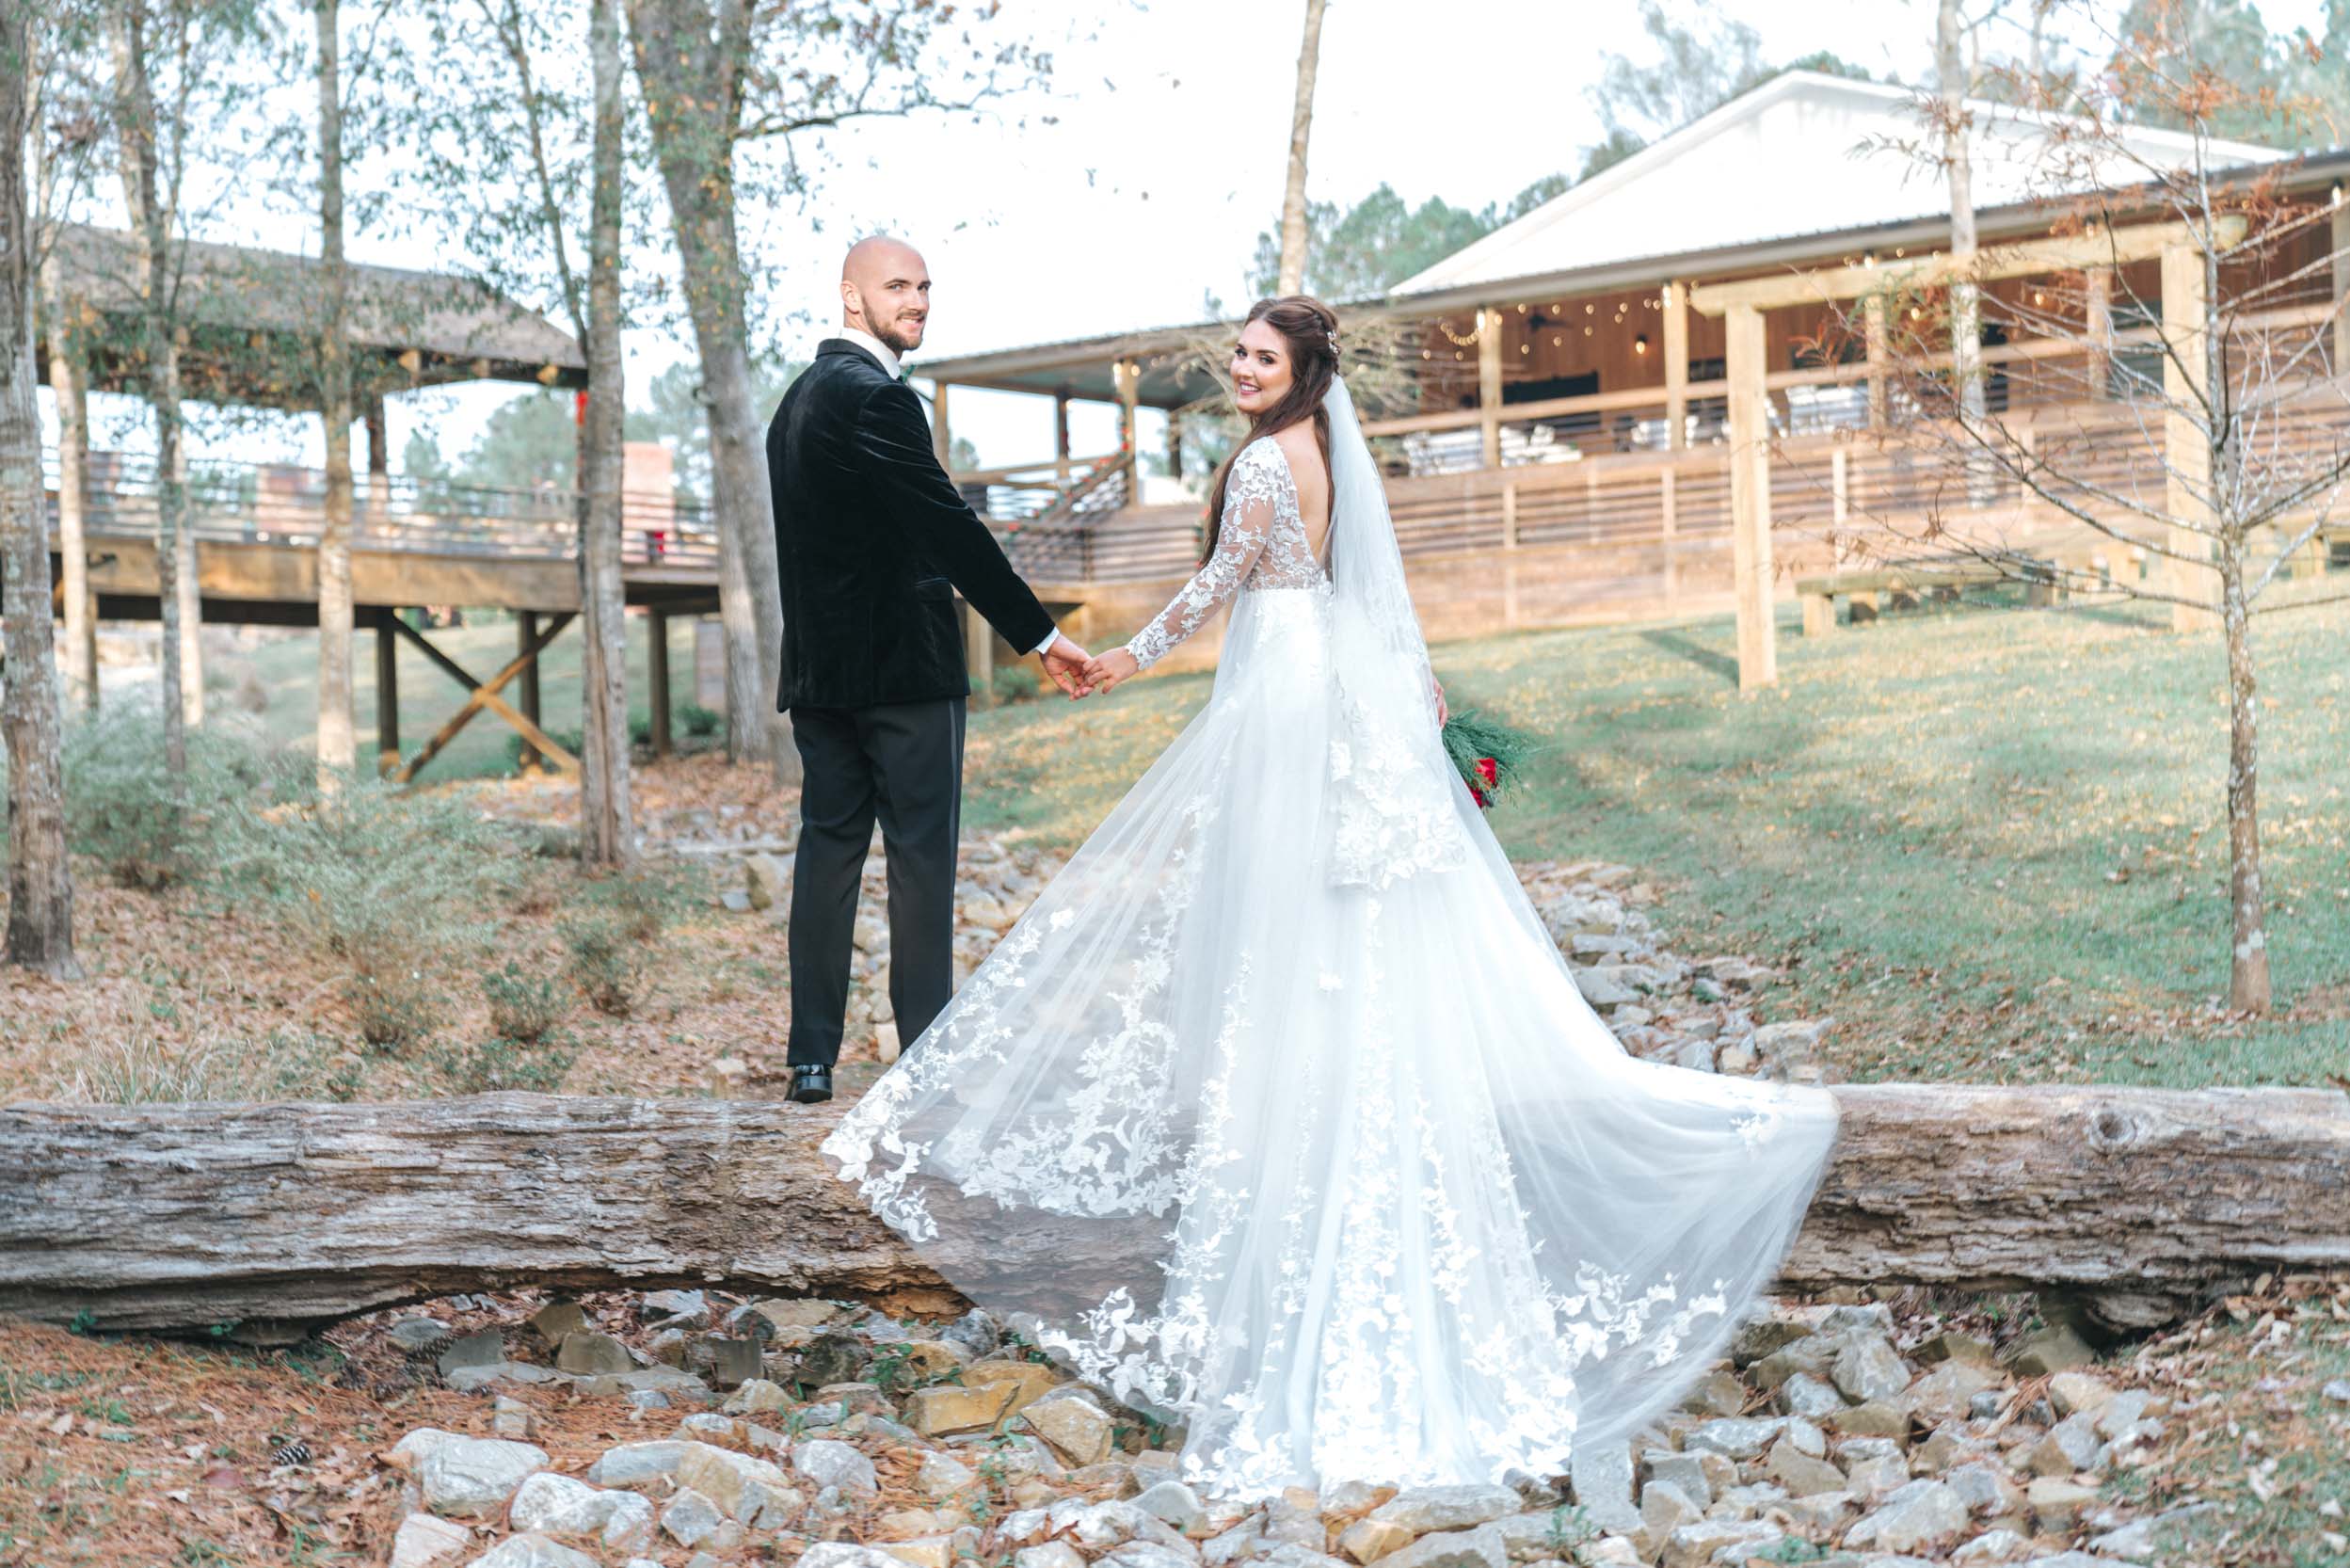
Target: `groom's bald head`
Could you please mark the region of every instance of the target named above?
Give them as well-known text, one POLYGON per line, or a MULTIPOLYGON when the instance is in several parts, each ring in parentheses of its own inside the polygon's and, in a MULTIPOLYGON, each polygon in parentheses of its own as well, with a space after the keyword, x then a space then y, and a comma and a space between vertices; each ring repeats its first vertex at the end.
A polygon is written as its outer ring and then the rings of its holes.
POLYGON ((931 280, 921 255, 913 247, 892 236, 876 234, 855 242, 844 257, 840 284, 844 325, 869 333, 901 354, 918 349, 922 340, 929 306, 931 280))

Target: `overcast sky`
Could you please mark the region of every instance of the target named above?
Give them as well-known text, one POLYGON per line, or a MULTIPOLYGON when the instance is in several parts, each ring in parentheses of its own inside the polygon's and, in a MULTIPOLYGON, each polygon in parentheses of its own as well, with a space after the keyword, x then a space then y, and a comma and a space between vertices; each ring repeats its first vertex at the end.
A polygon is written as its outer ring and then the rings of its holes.
MULTIPOLYGON (((807 213, 775 214, 745 234, 752 285, 778 319, 799 312, 783 344, 803 354, 836 318, 839 253, 851 236, 886 227, 923 248, 935 282, 928 355, 955 354, 1199 319, 1207 291, 1239 302, 1255 234, 1274 222, 1281 196, 1303 0, 1009 0, 1004 14, 1058 52, 1051 90, 983 118, 869 123, 834 142, 835 166, 807 213)), ((1329 0, 1310 154, 1309 195, 1345 205, 1386 181, 1413 203, 1433 195, 1466 207, 1507 199, 1542 175, 1575 168, 1602 131, 1587 92, 1608 51, 1641 54, 1638 9, 1631 0, 1329 0)), ((1932 0, 1733 0, 1709 9, 1754 24, 1774 61, 1827 47, 1868 70, 1919 79, 1928 68, 1932 0)), ((966 390, 954 397, 953 424, 990 464, 1040 459, 1051 451, 1048 400, 966 390)), ((495 386, 393 399, 392 452, 421 419, 454 456, 509 388, 495 386)), ((631 389, 690 353, 690 344, 669 331, 640 330, 628 340, 631 389)), ((314 424, 274 438, 243 438, 245 454, 319 461, 314 424)), ((1075 440, 1081 453, 1107 449, 1115 413, 1079 406, 1075 440)), ((2273 27, 2316 23, 2319 0, 2269 0, 2262 8, 2273 27)), ((420 264, 420 257, 355 234, 353 259, 420 264)), ((314 232, 256 236, 284 248, 315 251, 314 232)), ((631 256, 631 265, 673 267, 666 253, 631 256)))

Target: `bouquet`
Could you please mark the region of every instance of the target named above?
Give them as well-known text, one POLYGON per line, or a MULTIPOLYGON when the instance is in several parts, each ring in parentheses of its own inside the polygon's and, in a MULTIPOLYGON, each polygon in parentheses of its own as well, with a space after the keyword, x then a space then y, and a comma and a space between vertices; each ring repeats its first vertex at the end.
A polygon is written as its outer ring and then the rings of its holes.
POLYGON ((1479 808, 1491 808, 1503 791, 1521 776, 1525 761, 1534 748, 1527 736, 1472 710, 1453 711, 1440 731, 1447 754, 1479 808))

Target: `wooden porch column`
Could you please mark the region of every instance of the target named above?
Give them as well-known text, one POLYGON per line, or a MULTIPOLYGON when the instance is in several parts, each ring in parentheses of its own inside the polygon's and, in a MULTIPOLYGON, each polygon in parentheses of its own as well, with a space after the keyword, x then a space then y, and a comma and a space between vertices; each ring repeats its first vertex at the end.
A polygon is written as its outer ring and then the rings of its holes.
POLYGON ((95 644, 95 601, 89 586, 87 536, 88 454, 86 369, 74 319, 80 308, 77 300, 55 312, 61 319, 51 323, 50 377, 59 419, 58 550, 61 563, 62 623, 67 650, 64 693, 68 704, 94 713, 100 705, 95 644))
MULTIPOLYGON (((519 677, 519 709, 533 726, 541 726, 539 666, 536 649, 538 620, 536 611, 517 611, 517 654, 525 661, 519 677)), ((540 755, 526 737, 522 742, 519 757, 519 765, 524 772, 537 765, 540 755)))
POLYGON ((1481 308, 1479 314, 1479 394, 1483 466, 1489 470, 1500 468, 1499 430, 1502 401, 1501 312, 1492 308, 1481 308))
POLYGON ((1662 296, 1664 365, 1666 392, 1667 450, 1678 452, 1687 448, 1687 424, 1688 367, 1687 289, 1679 280, 1666 282, 1662 296))
POLYGON ((2113 268, 2096 266, 2086 271, 2085 328, 2090 346, 2087 373, 2087 396, 2094 402, 2110 398, 2113 329, 2112 306, 2113 268))
POLYGON ((933 408, 933 430, 935 454, 941 468, 951 473, 951 438, 949 415, 948 384, 939 382, 934 384, 933 408))
POLYGON ((1170 408, 1167 415, 1166 453, 1170 474, 1177 481, 1181 481, 1183 471, 1183 444, 1180 410, 1170 408))
POLYGON ((388 776, 401 764, 398 712, 397 637, 390 623, 398 612, 392 607, 382 607, 375 613, 375 660, 376 696, 377 759, 378 776, 388 776))
POLYGON ((1112 367, 1119 401, 1119 434, 1126 473, 1127 505, 1136 504, 1140 496, 1139 454, 1137 446, 1140 366, 1135 360, 1122 359, 1112 367))
MULTIPOLYGON (((2205 426, 2198 415, 2208 390, 2207 299, 2202 255, 2193 245, 2166 245, 2161 255, 2163 336, 2165 341, 2164 392, 2170 408, 2166 417, 2165 459, 2168 472, 2166 507, 2174 520, 2165 545, 2187 559, 2168 560, 2167 581, 2174 591, 2189 595, 2212 592, 2210 575, 2192 563, 2208 560, 2212 541, 2189 524, 2210 522, 2210 449, 2205 426)), ((2188 605, 2173 604, 2173 630, 2190 631, 2214 624, 2212 616, 2188 605)))
POLYGON ((1055 450, 1057 476, 1065 488, 1071 475, 1071 445, 1069 417, 1070 394, 1064 391, 1054 393, 1055 412, 1055 450))
POLYGON ((1889 352, 1884 299, 1881 295, 1872 294, 1863 299, 1865 361, 1868 367, 1867 385, 1868 426, 1879 431, 1887 426, 1889 416, 1888 389, 1886 373, 1889 352))
MULTIPOLYGON (((649 694, 651 742, 656 758, 667 757, 673 750, 670 676, 669 616, 664 610, 655 607, 647 611, 648 645, 647 676, 649 694)), ((943 387, 940 406, 943 423, 943 387)))
POLYGON ((363 421, 367 445, 367 522, 380 526, 388 515, 390 504, 389 458, 385 403, 381 394, 369 394, 364 401, 363 421))
POLYGON ((2330 216, 2329 232, 2332 296, 2337 305, 2332 332, 2332 373, 2338 377, 2350 373, 2350 314, 2342 313, 2350 308, 2350 210, 2337 194, 2330 216))
POLYGON ((1739 687, 1743 691, 1774 684, 1776 680, 1775 630, 1772 617, 1769 462, 1766 345, 1763 311, 1753 306, 1739 304, 1724 312, 1729 403, 1732 520, 1739 687))

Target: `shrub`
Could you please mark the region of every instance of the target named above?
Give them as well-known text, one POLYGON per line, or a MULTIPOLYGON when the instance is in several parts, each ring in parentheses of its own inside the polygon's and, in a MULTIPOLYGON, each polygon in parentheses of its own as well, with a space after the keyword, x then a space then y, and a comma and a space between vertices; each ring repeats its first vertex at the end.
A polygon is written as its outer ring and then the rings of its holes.
POLYGON ((503 1038, 529 1045, 538 1042, 559 1023, 566 1009, 557 986, 549 978, 525 976, 518 965, 509 960, 504 968, 485 975, 482 984, 492 1026, 503 1038))
POLYGON ((627 1017, 650 995, 653 959, 642 943, 630 937, 625 921, 612 911, 599 910, 560 920, 557 929, 568 952, 567 973, 596 1009, 611 1016, 627 1017))
POLYGON ((998 701, 1009 703, 1034 699, 1042 688, 1038 674, 1024 664, 1014 664, 996 668, 991 678, 992 690, 998 701))
POLYGON ((559 1044, 560 1036, 528 1042, 499 1036, 474 1045, 443 1047, 433 1053, 430 1062, 444 1093, 477 1094, 512 1090, 552 1093, 560 1087, 576 1059, 576 1053, 559 1044))
POLYGON ((652 726, 649 716, 636 716, 631 718, 628 726, 631 742, 635 746, 649 746, 652 742, 652 726))
POLYGON ((256 742, 233 722, 189 729, 186 736, 187 771, 176 791, 166 763, 160 714, 154 700, 127 697, 69 727, 64 741, 68 828, 72 850, 97 858, 121 884, 152 888, 192 879, 208 867, 223 814, 268 774, 270 761, 256 742))
POLYGON ((288 928, 345 967, 344 992, 365 1039, 379 1046, 401 1046, 422 1037, 440 1022, 447 971, 482 949, 495 934, 495 923, 481 915, 518 885, 520 861, 510 833, 479 817, 456 796, 439 792, 402 792, 371 780, 347 780, 328 793, 307 773, 281 780, 276 801, 231 814, 221 856, 224 886, 247 889, 277 910, 288 928))
POLYGON ((716 711, 690 701, 679 705, 675 712, 678 721, 687 734, 697 737, 707 737, 716 734, 721 723, 721 716, 716 711))

